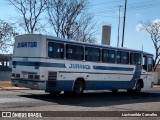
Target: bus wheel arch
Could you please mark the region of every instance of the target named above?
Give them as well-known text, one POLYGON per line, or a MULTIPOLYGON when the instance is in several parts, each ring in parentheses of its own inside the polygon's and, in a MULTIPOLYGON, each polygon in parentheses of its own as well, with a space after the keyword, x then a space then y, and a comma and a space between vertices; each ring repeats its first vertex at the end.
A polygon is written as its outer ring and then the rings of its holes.
POLYGON ((142 79, 138 79, 140 80, 137 80, 135 87, 135 92, 140 93, 141 92, 141 88, 145 87, 144 86, 143 80, 142 79))
POLYGON ((142 89, 144 87, 144 83, 142 79, 140 79, 136 82, 139 82, 142 89))
POLYGON ((85 79, 83 78, 78 78, 74 81, 73 85, 73 89, 72 87, 73 94, 79 95, 82 94, 85 89, 85 79))

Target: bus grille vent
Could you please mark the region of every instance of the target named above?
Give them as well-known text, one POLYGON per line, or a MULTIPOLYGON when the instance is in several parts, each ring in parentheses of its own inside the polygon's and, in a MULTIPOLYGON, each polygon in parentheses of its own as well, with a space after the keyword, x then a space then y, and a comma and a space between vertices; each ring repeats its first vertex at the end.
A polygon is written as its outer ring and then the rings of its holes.
POLYGON ((48 75, 48 81, 53 81, 57 80, 57 72, 49 72, 48 75))

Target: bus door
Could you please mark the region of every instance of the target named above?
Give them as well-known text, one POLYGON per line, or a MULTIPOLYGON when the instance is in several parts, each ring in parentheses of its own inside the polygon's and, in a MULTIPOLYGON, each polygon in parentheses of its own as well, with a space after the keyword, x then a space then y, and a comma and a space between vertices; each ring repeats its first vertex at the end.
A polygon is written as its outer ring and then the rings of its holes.
POLYGON ((142 73, 144 77, 143 79, 144 81, 144 87, 150 88, 152 84, 153 80, 153 76, 152 72, 153 68, 153 57, 152 56, 144 55, 143 58, 143 68, 145 72, 142 73))

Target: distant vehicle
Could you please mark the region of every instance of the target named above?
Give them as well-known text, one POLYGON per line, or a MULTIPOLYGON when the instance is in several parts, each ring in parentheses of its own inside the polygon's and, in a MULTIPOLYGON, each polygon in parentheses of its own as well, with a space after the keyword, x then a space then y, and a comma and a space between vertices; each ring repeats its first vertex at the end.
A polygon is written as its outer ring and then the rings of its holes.
POLYGON ((20 35, 15 38, 15 43, 13 55, 12 72, 12 86, 24 87, 43 90, 46 92, 53 94, 56 93, 58 94, 62 91, 67 92, 71 92, 75 94, 82 94, 84 90, 110 90, 116 92, 120 89, 124 89, 130 91, 140 92, 142 88, 144 89, 151 88, 153 84, 153 78, 152 74, 153 64, 153 55, 149 53, 137 50, 132 50, 130 49, 113 47, 105 45, 98 45, 67 40, 45 35, 35 34, 23 34, 25 35, 20 35))

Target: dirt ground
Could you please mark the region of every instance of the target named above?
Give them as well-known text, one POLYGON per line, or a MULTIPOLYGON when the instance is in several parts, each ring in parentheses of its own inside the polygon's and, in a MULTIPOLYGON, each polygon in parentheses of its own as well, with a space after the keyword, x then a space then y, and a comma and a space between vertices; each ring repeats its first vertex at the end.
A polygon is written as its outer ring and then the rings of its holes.
POLYGON ((5 81, 0 81, 0 88, 7 87, 11 87, 11 81, 9 80, 5 81))

